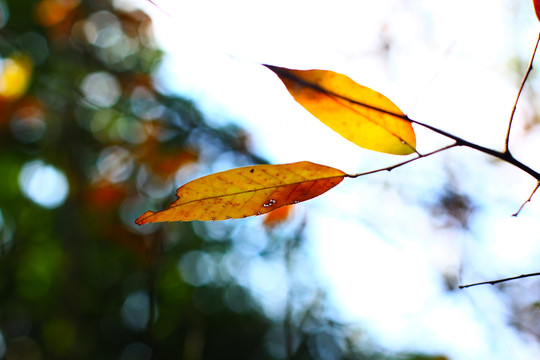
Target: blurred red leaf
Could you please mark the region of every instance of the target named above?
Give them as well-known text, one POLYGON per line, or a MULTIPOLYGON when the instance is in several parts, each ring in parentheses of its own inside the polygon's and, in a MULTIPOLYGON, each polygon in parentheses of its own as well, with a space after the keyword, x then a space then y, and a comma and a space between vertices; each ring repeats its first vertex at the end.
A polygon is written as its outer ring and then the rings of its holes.
POLYGON ((34 10, 34 14, 37 21, 40 24, 47 27, 55 25, 63 21, 70 12, 79 5, 79 1, 75 0, 42 0, 36 4, 34 10))
POLYGON ((121 183, 116 183, 102 182, 95 185, 86 191, 85 196, 86 203, 90 206, 100 210, 113 209, 118 206, 126 196, 126 192, 125 185, 121 183))
POLYGON ((293 211, 292 210, 292 206, 283 206, 267 214, 264 219, 263 224, 266 228, 272 228, 288 220, 293 211))
POLYGON ((166 180, 175 174, 177 170, 183 166, 198 161, 198 155, 192 151, 182 149, 182 150, 175 149, 169 150, 164 148, 162 144, 157 137, 158 133, 162 130, 158 128, 154 127, 147 129, 150 133, 147 139, 140 147, 138 151, 138 161, 145 164, 150 171, 159 176, 162 180, 166 180))

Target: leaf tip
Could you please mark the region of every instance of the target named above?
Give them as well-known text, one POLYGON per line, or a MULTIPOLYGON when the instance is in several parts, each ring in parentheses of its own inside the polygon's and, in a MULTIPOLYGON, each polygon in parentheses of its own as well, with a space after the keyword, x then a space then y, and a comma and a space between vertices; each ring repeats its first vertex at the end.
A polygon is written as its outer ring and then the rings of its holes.
POLYGON ((286 72, 287 69, 280 67, 272 65, 266 64, 261 64, 279 76, 283 76, 287 73, 286 72))
POLYGON ((153 222, 148 218, 155 214, 155 212, 149 210, 147 211, 135 220, 135 223, 140 226, 146 224, 150 222, 153 222))

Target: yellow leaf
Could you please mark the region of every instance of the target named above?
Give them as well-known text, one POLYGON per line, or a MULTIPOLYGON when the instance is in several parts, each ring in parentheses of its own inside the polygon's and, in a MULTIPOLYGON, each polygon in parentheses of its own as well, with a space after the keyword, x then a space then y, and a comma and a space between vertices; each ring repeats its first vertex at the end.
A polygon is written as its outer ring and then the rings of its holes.
POLYGON ((305 161, 296 163, 279 165, 259 165, 239 168, 209 175, 192 181, 180 187, 177 191, 177 200, 171 204, 169 208, 159 212, 148 211, 135 220, 138 225, 154 222, 189 221, 195 220, 208 221, 240 218, 267 213, 283 206, 298 203, 315 197, 327 191, 340 183, 347 174, 337 169, 305 161))
POLYGON ((540 0, 533 0, 534 9, 538 20, 540 21, 540 0))
POLYGON ((295 100, 326 125, 350 141, 363 148, 391 154, 404 155, 415 152, 416 142, 415 134, 410 122, 406 120, 405 114, 385 96, 371 89, 358 84, 346 76, 335 72, 323 70, 297 70, 265 65, 281 79, 295 100))

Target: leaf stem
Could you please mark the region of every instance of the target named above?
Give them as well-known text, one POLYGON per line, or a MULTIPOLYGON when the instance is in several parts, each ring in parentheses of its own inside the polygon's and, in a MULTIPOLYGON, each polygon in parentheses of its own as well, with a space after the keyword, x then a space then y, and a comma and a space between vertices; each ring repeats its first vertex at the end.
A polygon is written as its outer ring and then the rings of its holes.
POLYGON ((540 32, 534 48, 527 70, 524 76, 519 89, 513 108, 511 114, 507 131, 505 140, 505 144, 504 153, 509 153, 509 143, 510 135, 512 124, 517 106, 519 100, 523 89, 528 77, 531 72, 533 68, 533 64, 536 52, 538 48, 540 41, 540 32))
POLYGON ((394 169, 402 166, 412 162, 435 154, 454 147, 458 146, 457 142, 425 154, 421 154, 417 152, 418 156, 408 160, 386 167, 361 173, 352 174, 348 174, 344 177, 355 178, 376 173, 386 171, 391 171, 394 169))
POLYGON ((535 273, 523 274, 518 276, 500 279, 497 280, 487 281, 475 283, 464 285, 459 285, 458 288, 461 289, 467 288, 480 285, 488 285, 486 284, 494 285, 500 283, 528 277, 539 276, 540 276, 540 272, 535 273))

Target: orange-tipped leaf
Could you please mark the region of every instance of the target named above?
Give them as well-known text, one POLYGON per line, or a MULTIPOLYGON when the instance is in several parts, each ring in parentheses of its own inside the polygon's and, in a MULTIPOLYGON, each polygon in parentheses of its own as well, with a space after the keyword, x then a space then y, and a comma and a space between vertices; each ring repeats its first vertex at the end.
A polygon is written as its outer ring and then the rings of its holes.
POLYGON ((295 204, 315 197, 322 194, 340 183, 347 174, 337 169, 305 161, 290 164, 276 165, 259 165, 239 168, 209 175, 196 179, 180 187, 177 191, 177 200, 171 204, 169 208, 159 212, 147 211, 135 221, 139 225, 155 222, 190 221, 196 220, 205 221, 211 221, 245 217, 264 214, 286 205, 295 204))
POLYGON ((412 125, 401 110, 385 96, 367 87, 358 84, 345 75, 325 70, 297 70, 265 65, 279 77, 295 100, 319 120, 345 138, 363 148, 390 154, 403 155, 415 153, 416 139, 412 125))

